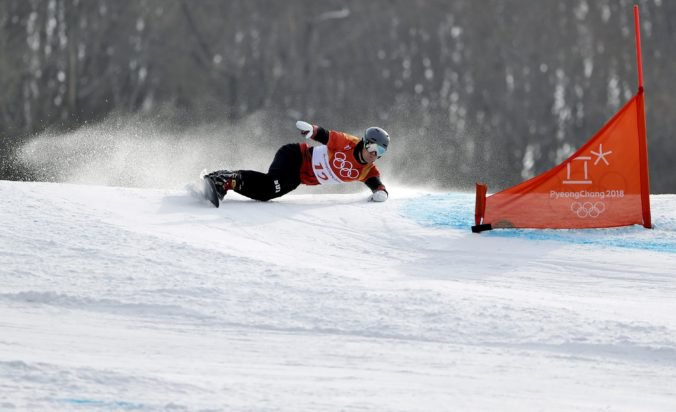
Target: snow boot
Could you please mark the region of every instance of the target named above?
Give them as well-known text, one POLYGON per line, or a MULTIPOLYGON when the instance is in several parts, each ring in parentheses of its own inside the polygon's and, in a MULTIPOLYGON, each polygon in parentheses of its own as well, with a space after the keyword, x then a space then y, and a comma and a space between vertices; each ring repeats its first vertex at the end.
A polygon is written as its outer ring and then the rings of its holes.
POLYGON ((216 192, 221 201, 227 193, 228 190, 232 190, 238 188, 241 183, 241 175, 237 172, 226 170, 220 170, 207 174, 204 178, 208 178, 214 182, 215 186, 216 192))

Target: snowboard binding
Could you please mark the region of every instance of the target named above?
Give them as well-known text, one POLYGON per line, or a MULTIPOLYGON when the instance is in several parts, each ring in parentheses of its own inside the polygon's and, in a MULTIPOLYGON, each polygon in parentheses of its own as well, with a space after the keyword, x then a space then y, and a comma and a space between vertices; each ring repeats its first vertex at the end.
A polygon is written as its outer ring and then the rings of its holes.
POLYGON ((240 175, 238 172, 234 172, 227 170, 220 170, 207 174, 203 176, 205 198, 211 202, 215 207, 219 207, 220 202, 227 193, 228 190, 232 190, 238 187, 240 182, 240 175))

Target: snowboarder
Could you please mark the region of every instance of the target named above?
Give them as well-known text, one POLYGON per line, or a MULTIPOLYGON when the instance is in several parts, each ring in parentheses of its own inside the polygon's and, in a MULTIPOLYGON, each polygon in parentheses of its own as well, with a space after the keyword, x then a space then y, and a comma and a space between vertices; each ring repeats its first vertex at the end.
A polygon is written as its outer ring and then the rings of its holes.
POLYGON ((369 127, 361 138, 342 132, 331 130, 302 121, 296 121, 296 127, 304 137, 323 144, 319 146, 312 146, 307 143, 286 144, 278 150, 267 173, 250 170, 229 171, 225 169, 204 175, 206 195, 209 199, 209 192, 215 190, 218 199, 210 198, 216 207, 230 189, 254 200, 266 201, 282 196, 294 190, 301 184, 309 185, 345 183, 356 181, 364 182, 372 191, 371 201, 384 202, 388 197, 388 193, 380 178, 380 173, 374 163, 378 159, 387 151, 390 140, 389 134, 379 127, 369 127))

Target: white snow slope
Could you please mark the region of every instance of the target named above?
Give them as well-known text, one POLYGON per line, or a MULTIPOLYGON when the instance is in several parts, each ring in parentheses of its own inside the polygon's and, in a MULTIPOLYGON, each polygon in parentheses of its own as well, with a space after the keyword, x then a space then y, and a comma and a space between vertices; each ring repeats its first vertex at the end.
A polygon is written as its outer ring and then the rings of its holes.
POLYGON ((291 195, 265 204, 230 194, 219 210, 184 190, 129 189, 61 184, 0 182, 0 410, 438 411, 486 410, 505 411, 676 411, 676 195, 652 196, 654 230, 637 227, 597 231, 493 231, 479 235, 471 233, 473 194, 435 194, 392 188, 390 200, 382 204, 365 202, 366 194, 291 195))

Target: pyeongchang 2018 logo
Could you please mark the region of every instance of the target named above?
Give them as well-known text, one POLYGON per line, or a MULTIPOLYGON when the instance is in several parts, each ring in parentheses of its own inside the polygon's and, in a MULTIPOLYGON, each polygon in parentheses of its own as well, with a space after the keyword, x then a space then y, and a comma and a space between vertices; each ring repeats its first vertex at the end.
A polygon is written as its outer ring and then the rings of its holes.
MULTIPOLYGON (((550 199, 558 200, 561 199, 571 199, 570 210, 575 216, 582 219, 599 217, 607 208, 604 200, 609 199, 624 198, 624 190, 610 190, 596 191, 581 189, 582 190, 560 191, 550 190, 550 199)), ((590 153, 595 156, 579 156, 570 160, 566 166, 566 175, 561 183, 565 185, 588 186, 593 184, 590 168, 602 167, 606 167, 610 165, 610 155, 614 154, 612 150, 604 150, 603 145, 600 143, 597 150, 590 150, 590 153), (573 177, 573 169, 578 170, 576 177, 573 177)))
POLYGON ((571 205, 571 211, 575 214, 580 218, 596 218, 604 212, 606 207, 604 202, 598 201, 593 203, 591 202, 573 202, 571 205))
POLYGON ((584 190, 573 192, 572 191, 562 192, 552 190, 550 193, 550 199, 571 199, 576 200, 571 203, 570 208, 571 212, 580 218, 595 218, 602 214, 606 209, 606 203, 602 200, 606 198, 606 192, 593 192, 584 190))

